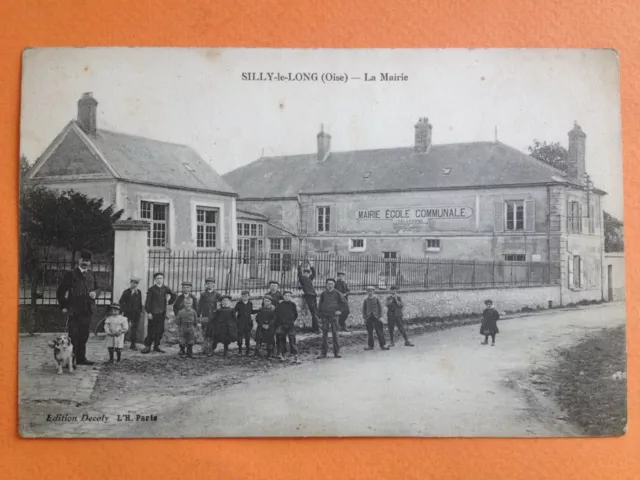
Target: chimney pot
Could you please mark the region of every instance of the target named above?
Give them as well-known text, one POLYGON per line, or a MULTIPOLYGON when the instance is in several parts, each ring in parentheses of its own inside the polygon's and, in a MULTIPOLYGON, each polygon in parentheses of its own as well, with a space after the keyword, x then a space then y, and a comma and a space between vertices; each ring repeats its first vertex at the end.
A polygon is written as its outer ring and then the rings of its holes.
POLYGON ((97 107, 98 103, 91 92, 85 92, 78 101, 77 106, 78 110, 77 115, 77 121, 84 132, 89 135, 95 135, 97 130, 97 107))

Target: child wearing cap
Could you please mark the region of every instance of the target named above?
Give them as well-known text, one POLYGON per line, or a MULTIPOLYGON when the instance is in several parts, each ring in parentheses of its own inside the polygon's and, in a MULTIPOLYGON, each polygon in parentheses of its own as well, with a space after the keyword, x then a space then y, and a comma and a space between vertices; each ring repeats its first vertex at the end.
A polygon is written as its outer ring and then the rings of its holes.
POLYGON ((283 299, 283 295, 279 289, 279 282, 274 280, 269 281, 269 290, 265 294, 270 296, 272 300, 272 304, 275 308, 283 299))
POLYGON ((403 311, 404 305, 401 298, 397 293, 397 288, 395 285, 391 287, 391 295, 386 300, 388 326, 390 338, 390 346, 394 346, 394 327, 397 327, 405 341, 405 346, 413 347, 414 345, 409 340, 404 327, 403 318, 403 311))
POLYGON ((281 360, 284 360, 284 356, 287 352, 287 338, 289 342, 289 353, 294 356, 295 361, 298 362, 298 352, 296 347, 295 326, 295 322, 298 317, 297 306, 291 299, 291 291, 282 292, 284 297, 282 302, 276 306, 275 310, 276 320, 276 336, 278 355, 281 360))
POLYGON ((255 357, 261 356, 260 349, 263 344, 266 344, 267 350, 267 358, 272 357, 275 341, 275 308, 272 304, 272 299, 269 295, 265 295, 263 299, 263 305, 257 314, 256 319, 257 324, 256 337, 255 357))
MULTIPOLYGON (((205 289, 200 296, 197 307, 197 314, 205 332, 206 332, 213 331, 208 327, 218 307, 218 303, 220 300, 221 294, 214 290, 215 282, 214 278, 205 278, 205 289)), ((209 344, 214 339, 205 333, 205 347, 202 353, 209 353, 210 348, 209 344)))
POLYGON ((350 313, 348 298, 350 290, 345 280, 345 272, 337 272, 337 279, 335 283, 335 289, 344 295, 346 301, 347 299, 346 308, 342 309, 338 320, 340 331, 347 331, 346 321, 350 313))
POLYGON ((107 336, 107 340, 106 344, 109 354, 109 359, 108 363, 114 363, 114 349, 117 355, 117 363, 120 363, 121 359, 121 352, 124 345, 124 338, 129 326, 127 318, 121 314, 121 309, 119 304, 115 303, 110 305, 108 317, 105 319, 104 326, 104 330, 107 336))
POLYGON ((492 346, 495 346, 495 337, 498 332, 497 321, 499 320, 500 316, 496 309, 493 308, 492 300, 488 299, 485 302, 485 308, 483 312, 483 316, 480 330, 480 334, 485 336, 484 342, 480 342, 483 346, 488 344, 488 337, 491 336, 492 340, 492 346))
POLYGON ((135 277, 131 277, 130 282, 130 287, 125 290, 122 294, 119 301, 120 306, 124 315, 127 319, 129 323, 130 339, 130 348, 133 350, 137 350, 137 334, 142 311, 142 294, 138 288, 139 278, 135 277))
POLYGON ((257 310, 254 311, 253 304, 249 298, 249 291, 246 290, 241 292, 241 299, 236 304, 234 308, 236 315, 238 326, 238 355, 242 354, 243 339, 244 340, 245 350, 245 355, 249 355, 250 351, 250 339, 253 326, 252 314, 257 313, 257 310))
POLYGON ((234 309, 231 305, 231 297, 228 295, 223 295, 220 300, 221 304, 220 309, 216 310, 212 320, 209 324, 208 337, 212 339, 212 343, 211 348, 208 353, 212 356, 216 348, 218 343, 222 343, 224 348, 223 356, 227 358, 229 344, 237 340, 237 332, 238 334, 236 313, 234 309))
POLYGON ((180 311, 183 307, 185 299, 190 297, 192 300, 192 308, 197 311, 198 302, 196 296, 191 293, 192 282, 188 281, 183 281, 181 285, 182 287, 182 292, 177 298, 173 306, 174 313, 176 317, 180 311))
POLYGON ((179 355, 184 357, 186 347, 186 356, 193 359, 193 346, 195 341, 197 322, 197 315, 193 307, 193 300, 192 296, 188 296, 184 299, 182 309, 178 312, 175 323, 178 327, 180 338, 180 350, 179 355))
POLYGON ((372 285, 367 288, 367 296, 363 302, 362 313, 366 326, 368 334, 368 345, 364 350, 373 350, 374 346, 374 342, 373 331, 375 330, 381 350, 390 350, 385 344, 383 326, 380 319, 382 315, 382 306, 380 300, 375 294, 375 289, 372 285))
POLYGON ((148 332, 145 341, 145 349, 141 352, 144 354, 149 353, 153 344, 153 351, 160 353, 165 353, 159 346, 163 336, 165 325, 167 304, 172 305, 176 301, 177 295, 173 290, 164 284, 164 274, 159 272, 154 274, 154 284, 148 291, 145 304, 148 320, 148 332))

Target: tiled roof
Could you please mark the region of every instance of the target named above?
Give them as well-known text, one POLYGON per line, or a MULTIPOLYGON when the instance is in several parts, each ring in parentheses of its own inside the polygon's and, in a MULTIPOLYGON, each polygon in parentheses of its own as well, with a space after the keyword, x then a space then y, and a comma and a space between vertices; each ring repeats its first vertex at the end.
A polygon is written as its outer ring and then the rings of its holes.
POLYGON ((205 190, 220 193, 235 194, 233 188, 203 159, 189 146, 165 142, 99 129, 95 136, 86 136, 103 156, 120 178, 127 180, 143 183, 155 184, 187 189, 205 190))
POLYGON ((414 154, 412 147, 341 152, 332 152, 325 161, 319 162, 315 154, 273 157, 263 157, 252 163, 227 173, 223 177, 238 193, 241 198, 295 197, 300 193, 348 192, 451 188, 552 183, 563 177, 562 172, 510 146, 497 142, 476 142, 442 145, 433 145, 427 154, 414 154))

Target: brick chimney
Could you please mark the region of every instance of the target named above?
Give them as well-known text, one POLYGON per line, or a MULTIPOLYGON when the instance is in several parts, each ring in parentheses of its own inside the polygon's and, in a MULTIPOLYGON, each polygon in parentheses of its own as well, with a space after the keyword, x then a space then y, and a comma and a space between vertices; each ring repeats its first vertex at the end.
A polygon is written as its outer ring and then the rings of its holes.
POLYGON ((323 125, 321 125, 321 130, 317 136, 317 161, 323 161, 327 158, 330 153, 331 149, 331 135, 323 131, 323 125))
POLYGON ((425 154, 429 152, 431 146, 432 134, 432 125, 427 121, 429 120, 425 117, 420 118, 415 126, 415 138, 414 153, 421 154, 425 154))
POLYGON ((95 135, 97 128, 97 107, 98 103, 93 96, 91 92, 87 92, 82 95, 77 104, 78 108, 77 121, 84 132, 89 135, 95 135))
POLYGON ((572 130, 568 132, 569 144, 567 159, 567 174, 569 179, 577 183, 581 184, 585 182, 586 167, 585 156, 586 135, 582 130, 578 123, 574 121, 574 126, 572 130))

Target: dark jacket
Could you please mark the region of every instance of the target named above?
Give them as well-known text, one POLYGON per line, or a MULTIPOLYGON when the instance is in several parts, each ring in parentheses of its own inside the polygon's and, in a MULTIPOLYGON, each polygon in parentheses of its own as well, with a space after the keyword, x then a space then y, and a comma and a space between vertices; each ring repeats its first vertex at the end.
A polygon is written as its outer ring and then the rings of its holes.
POLYGON ((344 295, 335 289, 330 292, 327 290, 323 291, 320 296, 318 308, 318 314, 326 316, 334 316, 336 311, 343 311, 348 308, 348 305, 344 296, 344 295))
POLYGON ((220 300, 221 294, 215 291, 209 292, 205 290, 201 293, 200 298, 198 304, 197 312, 199 317, 204 317, 210 320, 217 309, 217 304, 220 300))
POLYGON ((395 299, 391 296, 387 297, 386 301, 387 313, 387 318, 402 318, 403 314, 403 309, 404 305, 400 297, 396 295, 395 299))
POLYGON ((253 309, 253 303, 249 300, 246 304, 241 300, 236 303, 234 310, 236 314, 238 325, 238 329, 241 331, 251 330, 253 326, 252 314, 259 312, 253 309))
POLYGON ((380 319, 382 315, 382 306, 378 296, 371 297, 373 298, 366 297, 363 302, 362 313, 363 311, 363 318, 366 320, 372 316, 376 319, 380 319))
POLYGON ((270 290, 268 291, 267 291, 265 295, 268 295, 272 297, 272 304, 274 307, 278 305, 283 299, 284 297, 282 293, 279 290, 274 293, 273 294, 270 290))
MULTIPOLYGON (((185 298, 186 298, 184 294, 180 294, 177 298, 173 306, 174 314, 177 316, 180 311, 183 307, 185 298)), ((197 312, 198 301, 196 296, 190 293, 189 296, 192 299, 193 303, 192 307, 195 312, 197 312)))
POLYGON ((140 314, 142 311, 142 292, 138 289, 135 290, 135 295, 132 291, 131 288, 127 288, 122 294, 119 301, 120 306, 124 315, 129 316, 136 314, 140 314))
POLYGON ((486 335, 494 335, 500 332, 497 326, 497 322, 500 317, 499 313, 493 308, 486 308, 483 312, 483 316, 480 331, 481 334, 486 335))
POLYGON ((95 300, 90 298, 90 292, 96 292, 96 299, 100 293, 99 286, 95 274, 89 269, 83 274, 78 266, 71 271, 66 273, 57 290, 57 299, 60 307, 69 309, 70 313, 81 315, 89 315, 95 312, 95 300))
POLYGON ((261 308, 257 314, 256 319, 257 323, 256 334, 256 342, 274 343, 275 325, 276 322, 275 309, 272 305, 270 306, 261 308))
POLYGON ((342 280, 337 280, 335 283, 335 289, 342 293, 345 297, 346 302, 347 301, 346 305, 346 310, 344 310, 344 312, 348 312, 349 311, 349 307, 348 300, 350 290, 347 284, 347 283, 342 280))
POLYGON ((219 342, 226 344, 233 342, 237 340, 237 335, 238 329, 235 309, 231 307, 222 307, 215 311, 212 319, 207 326, 208 332, 208 336, 219 342))
POLYGON ((292 301, 284 301, 276 306, 276 323, 278 327, 293 327, 298 317, 298 313, 296 304, 292 301))
POLYGON ((167 306, 167 296, 170 296, 168 303, 170 306, 176 301, 177 295, 168 286, 164 285, 160 287, 153 285, 148 291, 145 306, 145 310, 152 315, 157 314, 165 313, 167 306))
POLYGON ((316 270, 312 265, 310 268, 311 273, 310 273, 309 277, 305 277, 302 272, 302 267, 298 265, 298 279, 304 294, 309 295, 317 296, 315 289, 313 285, 313 281, 316 276, 316 270))

